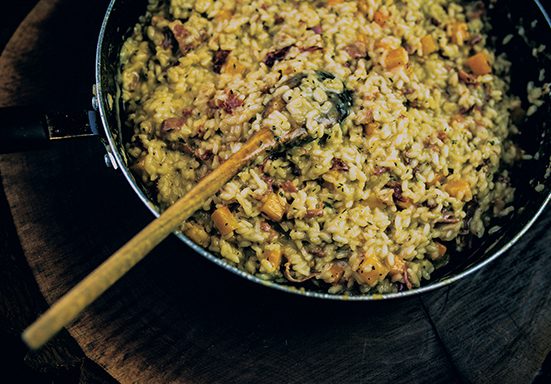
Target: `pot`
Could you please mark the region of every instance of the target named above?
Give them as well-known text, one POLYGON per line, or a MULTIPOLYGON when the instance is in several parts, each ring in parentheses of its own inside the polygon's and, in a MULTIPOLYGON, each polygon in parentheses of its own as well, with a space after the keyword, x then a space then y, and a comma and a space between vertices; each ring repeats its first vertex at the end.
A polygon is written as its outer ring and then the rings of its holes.
MULTIPOLYGON (((131 133, 124 123, 124 107, 121 102, 117 78, 119 71, 119 52, 123 42, 146 9, 147 0, 112 0, 106 12, 98 40, 96 60, 96 81, 93 102, 94 112, 85 112, 74 114, 40 114, 28 109, 0 109, 0 119, 9 129, 0 130, 0 151, 42 146, 50 138, 90 135, 99 135, 106 148, 106 163, 121 172, 133 190, 154 216, 159 216, 160 212, 154 198, 129 169, 129 160, 125 151, 125 145, 131 133), (99 132, 99 120, 104 132, 99 132)), ((470 238, 466 250, 452 255, 448 264, 434 272, 430 281, 422 287, 397 293, 352 296, 326 293, 318 290, 264 281, 239 269, 194 243, 181 232, 174 232, 178 238, 197 253, 219 266, 248 280, 280 290, 305 296, 327 299, 367 301, 411 296, 436 289, 455 282, 484 267, 505 253, 535 222, 551 198, 551 124, 546 117, 551 113, 551 103, 549 89, 543 103, 537 111, 524 119, 516 140, 529 156, 526 160, 519 161, 511 171, 512 184, 516 188, 515 201, 515 211, 505 219, 495 221, 492 225, 499 229, 485 235, 482 239, 470 238)), ((513 0, 495 2, 490 0, 485 2, 492 25, 490 44, 499 52, 505 52, 512 62, 511 75, 511 92, 521 97, 524 106, 528 105, 527 84, 531 81, 537 85, 551 82, 551 53, 547 48, 535 55, 542 45, 551 47, 551 20, 539 0, 520 2, 513 0)))

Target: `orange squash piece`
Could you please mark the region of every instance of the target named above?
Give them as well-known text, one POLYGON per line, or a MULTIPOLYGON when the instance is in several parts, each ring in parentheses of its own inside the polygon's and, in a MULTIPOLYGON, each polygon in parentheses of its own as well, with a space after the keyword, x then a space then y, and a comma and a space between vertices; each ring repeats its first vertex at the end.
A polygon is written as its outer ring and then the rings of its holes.
POLYGON ((444 190, 451 196, 461 200, 468 201, 472 200, 472 192, 469 183, 466 181, 461 179, 452 180, 447 182, 444 186, 444 190))
POLYGON ((275 249, 267 250, 264 253, 265 258, 271 263, 274 268, 274 269, 278 270, 280 268, 282 257, 282 252, 280 248, 275 249))
POLYGON ((364 133, 366 136, 370 136, 374 134, 380 126, 380 124, 379 123, 371 122, 373 123, 369 123, 364 126, 364 133))
POLYGON ((379 260, 374 257, 370 256, 366 256, 361 263, 357 272, 360 279, 363 283, 367 284, 372 287, 373 287, 385 278, 389 272, 389 269, 384 265, 379 260))
POLYGON ((226 206, 222 206, 214 211, 211 217, 216 227, 223 236, 227 235, 238 227, 238 222, 236 218, 226 206))
POLYGON ((466 64, 471 70, 474 74, 479 75, 484 75, 492 73, 492 69, 485 54, 480 52, 472 56, 466 60, 466 64))
POLYGON ((437 51, 438 50, 438 46, 435 41, 433 37, 431 35, 427 35, 422 38, 421 37, 421 42, 423 54, 425 56, 427 56, 437 51))
POLYGON ((231 10, 227 9, 221 9, 215 17, 215 21, 218 22, 222 22, 222 21, 230 19, 233 15, 233 13, 231 10))
POLYGON ((447 251, 447 247, 444 245, 438 242, 435 242, 436 247, 438 252, 438 256, 437 258, 433 258, 433 260, 439 258, 443 257, 445 255, 447 251))
POLYGON ((393 69, 397 67, 406 65, 409 61, 409 57, 407 51, 402 47, 395 49, 391 50, 387 55, 385 59, 384 65, 387 70, 393 69))
POLYGON ((334 262, 329 269, 329 274, 322 279, 327 283, 334 284, 335 284, 339 283, 342 279, 344 277, 345 269, 342 262, 334 262))
POLYGON ((380 11, 376 11, 374 15, 374 19, 375 23, 376 23, 382 27, 386 24, 386 20, 390 17, 387 15, 386 15, 380 11))
POLYGON ((384 264, 389 268, 389 272, 391 276, 404 273, 405 264, 404 260, 400 257, 395 255, 394 258, 394 263, 392 266, 388 261, 384 264))
POLYGON ((245 70, 245 66, 239 62, 236 58, 230 55, 225 64, 224 64, 222 68, 222 72, 233 75, 242 74, 245 70))
POLYGON ((452 42, 462 47, 466 41, 467 41, 469 37, 468 24, 461 22, 455 22, 448 26, 448 34, 451 38, 452 42))
POLYGON ((260 210, 268 217, 272 220, 277 222, 281 221, 286 211, 286 204, 282 203, 278 196, 274 193, 270 193, 266 198, 260 210))
POLYGON ((202 227, 197 224, 191 223, 187 223, 185 226, 184 234, 197 244, 201 245, 201 246, 205 247, 209 244, 209 240, 210 236, 202 227))

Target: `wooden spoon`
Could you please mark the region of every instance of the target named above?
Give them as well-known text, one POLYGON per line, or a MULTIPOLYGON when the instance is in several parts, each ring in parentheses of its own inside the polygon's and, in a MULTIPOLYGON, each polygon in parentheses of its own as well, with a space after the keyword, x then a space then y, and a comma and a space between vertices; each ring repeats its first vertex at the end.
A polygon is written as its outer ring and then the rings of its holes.
MULTIPOLYGON (((206 200, 215 194, 234 176, 253 160, 265 153, 278 147, 297 145, 307 139, 314 139, 305 127, 291 124, 293 128, 282 136, 276 136, 270 128, 262 128, 256 133, 235 153, 226 161, 200 181, 185 195, 137 234, 121 248, 56 302, 41 316, 23 332, 22 337, 25 343, 32 349, 38 349, 64 327, 72 321, 88 306, 150 252, 155 247, 195 212, 202 207, 206 200)), ((340 93, 326 91, 329 101, 335 106, 319 120, 329 128, 345 119, 351 104, 351 93, 345 90, 340 93)), ((335 80, 333 75, 320 71, 297 74, 281 86, 292 88, 300 87, 304 81, 319 82, 318 86, 322 86, 325 80, 335 80)), ((273 106, 284 107, 281 97, 277 96, 265 107, 265 118, 277 109, 273 106)))

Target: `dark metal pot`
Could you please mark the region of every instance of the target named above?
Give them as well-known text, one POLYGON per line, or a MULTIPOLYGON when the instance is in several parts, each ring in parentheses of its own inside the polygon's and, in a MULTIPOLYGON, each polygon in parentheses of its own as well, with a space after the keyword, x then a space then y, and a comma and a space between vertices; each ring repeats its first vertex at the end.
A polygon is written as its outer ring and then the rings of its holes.
MULTIPOLYGON (((430 282, 419 288, 397 293, 354 296, 329 294, 309 288, 298 290, 296 286, 279 284, 264 281, 235 267, 194 243, 180 232, 174 233, 189 247, 215 264, 249 280, 281 290, 306 296, 326 299, 367 301, 411 296, 445 286, 461 279, 485 266, 506 252, 534 223, 551 198, 551 129, 548 117, 551 113, 551 99, 547 93, 544 105, 534 114, 526 119, 516 140, 527 153, 533 156, 533 160, 520 161, 511 172, 513 184, 516 188, 515 203, 516 211, 503 222, 495 222, 501 229, 480 239, 470 239, 470 245, 466 251, 452 255, 449 264, 435 271, 430 282), (544 190, 536 191, 536 185, 542 185, 544 190)), ((124 126, 124 109, 120 101, 118 85, 116 80, 119 69, 119 54, 122 43, 145 10, 147 0, 112 0, 106 13, 98 41, 96 64, 96 95, 94 99, 94 107, 99 114, 104 130, 108 162, 121 171, 135 192, 156 217, 160 214, 153 197, 148 194, 147 190, 131 173, 124 146, 130 135, 128 128, 124 126)), ((530 80, 537 84, 551 83, 551 53, 548 48, 536 56, 532 53, 542 45, 551 47, 551 20, 539 0, 526 1, 506 0, 498 1, 490 0, 486 3, 492 26, 492 44, 498 52, 505 52, 513 63, 511 73, 511 91, 521 97, 524 106, 528 106, 526 85, 530 80), (502 43, 508 34, 514 35, 507 45, 502 43), (517 31, 521 26, 525 30, 521 37, 517 31), (543 68, 546 72, 538 79, 543 68)), ((53 124, 51 118, 49 122, 50 133, 53 124)), ((3 140, 0 136, 0 149, 3 140)))

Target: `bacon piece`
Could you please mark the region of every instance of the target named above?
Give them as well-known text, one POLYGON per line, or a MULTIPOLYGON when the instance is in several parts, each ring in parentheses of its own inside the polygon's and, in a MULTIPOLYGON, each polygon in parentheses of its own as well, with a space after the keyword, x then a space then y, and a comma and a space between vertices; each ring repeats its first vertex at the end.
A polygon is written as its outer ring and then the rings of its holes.
POLYGON ((222 66, 225 64, 228 57, 231 52, 230 50, 219 50, 215 52, 214 52, 212 61, 213 63, 213 70, 214 72, 219 74, 221 71, 222 66))
POLYGON ((469 115, 476 107, 477 106, 473 104, 472 106, 465 108, 467 107, 462 107, 459 109, 459 113, 462 115, 469 115))
POLYGON ((374 170, 374 175, 381 175, 390 171, 391 170, 387 167, 380 167, 376 166, 374 170))
POLYGON ((397 181, 392 181, 388 183, 387 183, 385 187, 393 189, 393 198, 395 205, 402 209, 406 209, 414 204, 413 203, 413 202, 410 198, 403 196, 403 192, 401 183, 397 181))
POLYGON ((299 49, 303 52, 314 52, 319 50, 323 50, 323 48, 318 46, 312 46, 308 47, 304 47, 299 49))
POLYGON ((433 17, 431 17, 430 20, 431 24, 432 24, 437 27, 441 25, 441 22, 435 18, 433 17))
POLYGON ((434 151, 438 149, 438 146, 433 142, 431 138, 428 138, 423 141, 424 148, 429 149, 434 151))
POLYGON ((209 161, 214 155, 212 151, 207 149, 208 150, 202 150, 195 148, 190 144, 182 139, 177 140, 179 141, 173 142, 168 142, 167 145, 169 149, 182 152, 192 156, 201 162, 209 161))
POLYGON ((182 111, 182 118, 186 119, 193 115, 193 110, 190 108, 184 108, 182 111))
POLYGON ((440 141, 445 141, 448 137, 448 135, 443 131, 438 131, 437 135, 438 139, 442 140, 440 141))
POLYGON ((196 150, 193 149, 191 145, 190 146, 187 142, 181 141, 177 141, 179 142, 171 142, 167 143, 168 148, 172 150, 179 151, 185 153, 189 155, 195 156, 195 154, 196 150))
POLYGON ((402 209, 406 209, 414 205, 412 199, 402 196, 403 197, 399 200, 398 200, 395 202, 398 207, 402 209))
POLYGON ((289 46, 270 52, 265 56, 264 62, 268 67, 272 67, 275 63, 276 61, 280 61, 282 59, 286 56, 292 46, 293 45, 289 45, 289 46))
POLYGON ((271 159, 270 156, 267 156, 262 162, 259 166, 259 169, 261 173, 263 173, 265 172, 265 168, 268 162, 272 160, 271 159))
POLYGON ((323 209, 319 208, 317 209, 315 209, 307 210, 305 217, 307 218, 320 217, 324 215, 323 209))
POLYGON ((480 35, 475 35, 469 40, 468 44, 472 46, 476 45, 477 44, 482 41, 483 37, 480 35))
POLYGON ((313 27, 312 26, 312 31, 316 34, 322 34, 322 27, 321 25, 317 25, 313 27))
POLYGON ((265 221, 262 221, 260 224, 260 229, 265 232, 270 232, 272 229, 271 225, 265 221))
POLYGON ((262 178, 266 183, 268 185, 268 189, 271 191, 273 190, 273 186, 274 180, 273 178, 266 175, 263 175, 262 178))
POLYGON ((180 130, 185 123, 187 119, 183 117, 176 117, 172 118, 169 118, 163 121, 161 125, 161 132, 164 133, 168 133, 176 130, 180 130))
POLYGON ((459 222, 461 220, 457 218, 456 218, 453 213, 449 212, 444 212, 442 218, 437 221, 436 223, 441 224, 454 224, 459 222))
POLYGON ((299 191, 291 181, 285 181, 285 182, 281 184, 281 189, 282 189, 286 192, 291 193, 299 191))
POLYGON ((485 14, 486 10, 485 4, 481 1, 477 1, 473 6, 472 10, 468 13, 468 17, 472 19, 476 19, 480 18, 485 14))
POLYGON ((287 262, 284 267, 283 273, 286 279, 294 283, 302 283, 315 277, 316 275, 317 274, 312 274, 308 276, 297 278, 294 277, 291 273, 291 263, 287 262))
POLYGON ((390 188, 393 189, 393 198, 397 200, 400 200, 402 197, 402 187, 400 182, 395 181, 391 181, 385 185, 386 188, 390 188))
POLYGON ((407 265, 404 264, 403 270, 404 270, 402 275, 403 275, 404 282, 406 286, 408 289, 412 289, 413 286, 409 280, 409 278, 407 268, 408 270, 407 265))
POLYGON ((322 247, 317 247, 313 249, 312 248, 309 253, 317 257, 324 257, 326 255, 322 247))
POLYGON ((350 55, 350 57, 354 59, 361 58, 365 58, 367 55, 367 48, 366 44, 360 41, 359 41, 345 47, 346 52, 350 55))
POLYGON ((210 150, 205 150, 205 151, 201 153, 199 150, 195 150, 194 152, 194 156, 200 160, 205 161, 206 161, 212 158, 213 154, 214 153, 210 150))
POLYGON ((243 105, 244 102, 232 91, 227 92, 227 98, 218 105, 221 108, 227 113, 229 114, 233 114, 234 110, 239 107, 243 105))
POLYGON ((474 85, 478 84, 477 77, 462 70, 459 70, 458 75, 459 75, 459 79, 466 84, 470 85, 474 85))
POLYGON ((178 44, 181 54, 184 55, 191 50, 193 46, 188 38, 191 34, 183 25, 179 20, 170 24, 169 27, 175 39, 178 44))
POLYGON ((215 99, 209 99, 208 103, 207 101, 207 106, 212 109, 214 109, 218 107, 218 106, 215 99))
POLYGON ((334 170, 342 171, 346 172, 349 171, 349 167, 348 166, 342 159, 338 158, 333 158, 332 161, 332 165, 331 169, 334 170))

